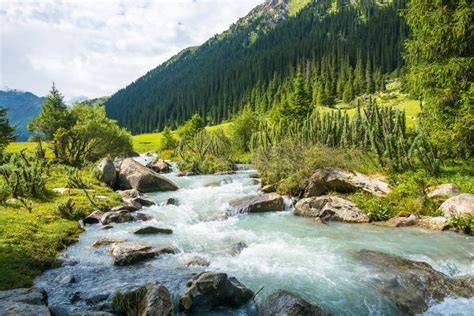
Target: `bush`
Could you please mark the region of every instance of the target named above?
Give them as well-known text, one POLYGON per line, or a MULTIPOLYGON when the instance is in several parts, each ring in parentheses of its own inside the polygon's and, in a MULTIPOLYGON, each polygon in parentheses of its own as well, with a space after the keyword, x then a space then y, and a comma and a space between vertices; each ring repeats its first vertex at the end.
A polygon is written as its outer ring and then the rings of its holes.
POLYGON ((445 225, 446 230, 447 229, 452 229, 456 231, 463 232, 469 235, 473 235, 474 229, 474 216, 473 216, 469 214, 465 214, 463 215, 455 215, 450 218, 445 225))

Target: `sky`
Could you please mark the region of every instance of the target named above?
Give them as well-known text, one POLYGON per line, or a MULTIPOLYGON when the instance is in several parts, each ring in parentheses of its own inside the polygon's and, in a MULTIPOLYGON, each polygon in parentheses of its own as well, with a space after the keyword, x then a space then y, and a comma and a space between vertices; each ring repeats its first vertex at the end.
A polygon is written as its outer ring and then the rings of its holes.
POLYGON ((225 30, 264 0, 138 0, 118 1, 106 0, 98 1, 70 0, 62 1, 46 0, 28 1, 0 0, 0 87, 29 91, 41 96, 47 95, 53 81, 67 99, 84 96, 91 98, 110 95, 124 87, 171 57, 186 47, 200 45, 212 36, 225 30))

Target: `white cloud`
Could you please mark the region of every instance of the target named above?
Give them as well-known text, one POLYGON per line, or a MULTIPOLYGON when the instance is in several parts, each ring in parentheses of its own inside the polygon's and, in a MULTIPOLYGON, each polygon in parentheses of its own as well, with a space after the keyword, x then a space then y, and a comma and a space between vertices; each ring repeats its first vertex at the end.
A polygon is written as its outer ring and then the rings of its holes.
POLYGON ((187 47, 201 44, 215 34, 223 31, 264 0, 161 0, 97 1, 55 1, 51 0, 21 1, 0 0, 0 86, 5 85, 14 88, 31 91, 39 95, 46 95, 53 81, 67 98, 82 95, 93 97, 109 95, 128 84, 180 51, 187 47))

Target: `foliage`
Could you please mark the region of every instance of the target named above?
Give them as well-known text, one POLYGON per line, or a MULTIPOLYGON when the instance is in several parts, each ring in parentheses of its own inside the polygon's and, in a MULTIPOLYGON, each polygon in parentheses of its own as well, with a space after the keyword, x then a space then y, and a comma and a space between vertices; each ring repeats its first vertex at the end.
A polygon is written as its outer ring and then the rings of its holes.
POLYGON ((464 232, 465 234, 472 235, 474 234, 474 216, 470 214, 464 214, 462 215, 456 214, 449 218, 445 225, 445 228, 450 229, 461 232, 464 232))
POLYGON ((176 149, 177 145, 177 141, 173 134, 172 134, 170 129, 167 127, 165 127, 162 132, 162 140, 160 148, 159 146, 159 151, 169 150, 173 150, 176 149))
POLYGON ((4 149, 10 142, 14 142, 16 138, 16 136, 14 133, 15 128, 9 125, 9 121, 7 117, 7 110, 4 108, 0 106, 0 151, 4 149))
POLYGON ((473 73, 474 61, 472 45, 474 41, 474 24, 473 17, 474 5, 472 1, 462 0, 433 1, 429 0, 412 0, 404 15, 411 30, 412 35, 406 44, 408 68, 406 83, 410 90, 424 100, 420 118, 422 127, 433 143, 440 148, 445 156, 467 157, 472 156, 474 149, 474 125, 473 102, 474 98, 473 73))
POLYGON ((198 114, 194 114, 191 119, 184 124, 178 131, 178 134, 180 138, 192 138, 202 131, 204 130, 205 124, 203 118, 198 114))
POLYGON ((259 125, 260 124, 259 113, 255 112, 248 104, 239 114, 235 116, 232 122, 231 133, 230 131, 232 143, 237 151, 246 152, 250 150, 250 145, 251 137, 253 133, 258 131, 259 125))

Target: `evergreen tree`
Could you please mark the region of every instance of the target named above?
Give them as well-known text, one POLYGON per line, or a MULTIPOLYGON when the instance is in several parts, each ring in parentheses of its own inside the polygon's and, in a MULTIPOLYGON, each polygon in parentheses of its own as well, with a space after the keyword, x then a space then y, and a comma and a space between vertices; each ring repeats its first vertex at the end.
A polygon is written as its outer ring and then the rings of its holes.
POLYGON ((303 118, 307 116, 312 110, 311 102, 311 98, 306 88, 304 79, 301 73, 302 72, 298 72, 294 81, 293 86, 293 91, 289 98, 289 108, 288 110, 290 115, 295 118, 303 118))
POLYGON ((4 108, 0 106, 0 151, 4 149, 10 142, 14 142, 16 138, 16 134, 15 136, 14 134, 15 127, 9 125, 9 121, 7 117, 7 110, 4 108))

